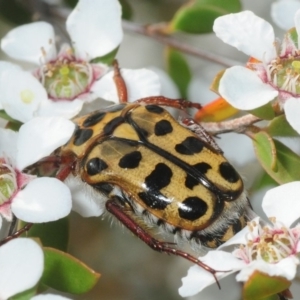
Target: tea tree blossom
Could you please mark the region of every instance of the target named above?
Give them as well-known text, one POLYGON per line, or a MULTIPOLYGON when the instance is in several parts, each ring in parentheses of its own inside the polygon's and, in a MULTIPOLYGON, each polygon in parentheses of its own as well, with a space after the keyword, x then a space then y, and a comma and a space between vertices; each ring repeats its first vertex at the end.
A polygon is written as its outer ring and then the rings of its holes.
POLYGON ((98 92, 99 79, 106 73, 108 67, 95 61, 99 58, 113 51, 119 46, 123 35, 121 25, 121 7, 117 0, 80 0, 75 8, 68 18, 66 24, 66 28, 70 36, 72 47, 64 44, 57 55, 55 43, 56 39, 52 25, 45 22, 36 22, 18 27, 9 32, 1 41, 1 49, 12 58, 31 63, 38 67, 31 72, 25 71, 13 64, 5 62, 0 62, 0 92, 1 96, 0 109, 4 109, 10 116, 22 122, 26 122, 34 116, 62 116, 70 118, 78 114, 84 102, 90 102, 101 96, 98 92))
MULTIPOLYGON (((262 203, 263 210, 269 218, 271 222, 267 224, 261 225, 258 217, 249 222, 248 226, 241 231, 217 250, 208 252, 204 257, 200 257, 201 261, 213 268, 219 271, 231 271, 229 272, 217 272, 217 278, 221 279, 237 271, 236 281, 246 282, 255 271, 259 271, 270 276, 280 276, 285 278, 290 281, 294 279, 299 263, 298 257, 300 250, 300 224, 293 226, 293 223, 299 218, 300 204, 299 198, 300 190, 300 181, 285 184, 270 190, 265 194, 262 203), (233 252, 222 250, 233 245, 237 245, 237 247, 233 252)), ((194 266, 190 268, 186 277, 182 279, 183 284, 179 291, 180 295, 185 297, 194 295, 200 292, 208 286, 214 283, 214 278, 210 273, 197 266, 194 266)))
POLYGON ((300 122, 298 116, 300 111, 299 64, 299 52, 297 36, 300 32, 300 11, 296 12, 294 20, 296 30, 295 35, 292 31, 287 33, 281 45, 276 40, 272 26, 264 20, 258 17, 249 11, 244 11, 240 13, 226 15, 216 19, 213 28, 217 36, 223 41, 228 44, 235 47, 246 54, 252 57, 246 67, 236 66, 227 69, 221 78, 219 84, 219 94, 233 106, 238 109, 245 110, 252 110, 264 105, 273 100, 278 101, 279 106, 283 109, 290 124, 297 132, 300 132, 300 122))
MULTIPOLYGON (((53 221, 68 215, 71 209, 71 193, 64 183, 55 178, 44 177, 40 178, 24 173, 23 170, 40 159, 48 155, 58 147, 67 142, 74 130, 74 125, 71 121, 56 117, 51 118, 35 118, 23 125, 18 133, 10 130, 0 128, 0 215, 9 221, 12 221, 12 214, 23 221, 36 223, 53 221)), ((0 217, 0 224, 2 220, 0 217)))

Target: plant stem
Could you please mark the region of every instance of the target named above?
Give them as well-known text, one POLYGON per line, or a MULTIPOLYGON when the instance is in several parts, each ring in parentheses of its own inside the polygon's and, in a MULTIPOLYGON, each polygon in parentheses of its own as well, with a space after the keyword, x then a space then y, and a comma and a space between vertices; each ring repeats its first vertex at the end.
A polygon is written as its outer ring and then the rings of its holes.
POLYGON ((218 122, 202 122, 201 125, 206 131, 213 135, 220 134, 220 133, 233 132, 241 133, 245 131, 249 126, 260 121, 261 121, 261 119, 251 114, 247 114, 247 115, 241 117, 226 121, 218 122))
POLYGON ((214 54, 206 50, 200 49, 184 43, 170 36, 167 36, 147 29, 147 26, 143 26, 129 21, 123 20, 122 22, 124 30, 130 32, 140 34, 151 38, 159 42, 186 53, 202 59, 208 61, 216 63, 224 66, 225 67, 230 67, 236 65, 241 65, 241 62, 237 61, 227 58, 222 57, 216 54, 214 54))

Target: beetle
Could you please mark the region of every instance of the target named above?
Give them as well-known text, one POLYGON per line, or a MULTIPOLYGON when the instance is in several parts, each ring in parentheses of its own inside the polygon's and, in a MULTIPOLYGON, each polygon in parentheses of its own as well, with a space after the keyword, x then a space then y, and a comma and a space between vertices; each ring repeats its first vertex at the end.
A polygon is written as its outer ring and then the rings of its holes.
POLYGON ((126 85, 121 75, 117 62, 114 62, 114 77, 120 99, 120 103, 75 119, 76 129, 68 143, 55 151, 55 155, 61 166, 56 176, 63 181, 71 173, 93 188, 104 199, 106 210, 114 216, 131 231, 154 250, 180 256, 198 265, 212 273, 217 283, 216 271, 188 253, 176 248, 173 243, 156 240, 149 231, 149 226, 160 228, 164 232, 173 234, 177 240, 190 243, 196 249, 214 249, 229 239, 243 228, 248 220, 251 209, 241 177, 226 159, 214 141, 197 122, 187 116, 179 122, 162 106, 173 107, 182 110, 189 107, 200 108, 199 104, 177 99, 171 99, 160 96, 144 98, 128 104, 126 85))
POLYGON ((203 267, 214 275, 216 271, 189 254, 176 248, 168 243, 156 240, 147 229, 148 225, 159 227, 165 232, 172 234, 197 248, 216 248, 234 235, 246 225, 250 206, 241 177, 224 157, 221 151, 200 125, 189 117, 179 122, 162 106, 180 108, 193 107, 200 108, 199 104, 178 100, 169 99, 161 96, 144 98, 132 103, 127 103, 127 90, 116 61, 114 67, 114 77, 121 103, 92 113, 74 120, 77 127, 69 142, 55 153, 63 161, 67 161, 66 168, 61 174, 71 172, 104 196, 106 209, 138 237, 155 250, 181 256, 203 267))

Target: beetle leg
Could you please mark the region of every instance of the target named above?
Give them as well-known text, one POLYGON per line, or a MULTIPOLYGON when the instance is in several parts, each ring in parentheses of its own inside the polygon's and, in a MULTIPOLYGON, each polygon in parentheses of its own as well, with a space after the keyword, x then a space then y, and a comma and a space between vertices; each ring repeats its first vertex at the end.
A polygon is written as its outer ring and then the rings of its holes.
POLYGON ((40 160, 36 163, 26 168, 25 171, 29 173, 29 174, 33 172, 37 175, 42 176, 55 177, 60 180, 63 181, 67 178, 70 173, 74 170, 76 162, 74 157, 70 155, 71 156, 63 156, 51 155, 40 160))
POLYGON ((117 60, 114 60, 113 64, 114 72, 113 79, 115 83, 119 99, 120 103, 124 103, 128 102, 128 97, 126 84, 121 74, 118 62, 117 60))
POLYGON ((173 255, 180 256, 197 265, 204 269, 212 274, 219 288, 221 287, 216 276, 216 272, 225 272, 223 271, 217 271, 205 264, 200 260, 193 256, 185 252, 172 247, 170 247, 170 243, 163 242, 158 240, 154 238, 143 228, 136 222, 127 214, 125 212, 123 208, 119 203, 118 198, 112 196, 106 203, 106 207, 107 211, 113 215, 126 227, 135 235, 139 238, 155 251, 162 252, 173 255))
POLYGON ((151 97, 147 97, 134 101, 137 103, 148 104, 152 104, 164 106, 171 107, 179 109, 192 108, 201 109, 202 105, 198 103, 191 102, 184 99, 172 99, 162 96, 152 96, 151 97))

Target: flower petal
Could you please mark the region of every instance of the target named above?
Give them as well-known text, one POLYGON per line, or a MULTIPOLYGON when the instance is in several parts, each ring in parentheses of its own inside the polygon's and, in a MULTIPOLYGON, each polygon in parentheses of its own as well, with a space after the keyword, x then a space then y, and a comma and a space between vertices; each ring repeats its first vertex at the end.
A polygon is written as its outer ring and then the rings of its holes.
POLYGON ((246 282, 249 278, 255 271, 259 271, 266 274, 270 276, 280 276, 284 277, 288 280, 292 280, 295 277, 297 265, 299 264, 299 259, 294 256, 290 256, 281 260, 277 263, 273 264, 268 263, 262 260, 256 260, 245 266, 239 273, 236 277, 237 281, 246 282))
POLYGON ((274 46, 275 38, 274 30, 268 22, 252 13, 251 11, 243 11, 243 12, 222 16, 216 19, 214 23, 213 29, 217 36, 224 42, 235 47, 246 54, 255 58, 261 61, 270 61, 276 57, 276 50, 274 46))
POLYGON ((300 112, 300 103, 299 99, 293 98, 288 98, 284 105, 284 109, 286 116, 286 118, 290 125, 300 134, 300 120, 299 116, 300 112))
POLYGON ((15 161, 17 154, 17 146, 18 132, 13 131, 9 129, 6 129, 0 128, 0 158, 8 158, 13 165, 17 162, 15 161))
POLYGON ((47 117, 37 117, 26 123, 20 128, 18 141, 17 145, 18 149, 17 158, 17 168, 21 170, 30 165, 36 162, 42 158, 51 154, 56 149, 64 144, 69 140, 75 129, 75 124, 69 120, 59 117, 45 118, 47 117))
POLYGON ((84 102, 82 100, 76 99, 72 101, 59 101, 55 102, 50 100, 43 101, 40 106, 38 111, 38 115, 40 116, 47 117, 52 117, 56 116, 65 118, 70 119, 76 116, 81 110, 84 102))
POLYGON ((192 300, 214 300, 218 299, 227 300, 240 299, 241 295, 241 287, 240 283, 236 281, 234 274, 230 275, 220 280, 221 289, 217 288, 215 284, 209 286, 203 290, 198 294, 192 297, 187 298, 185 299, 192 300))
MULTIPOLYGON (((160 84, 159 77, 154 72, 147 69, 139 69, 135 70, 127 69, 121 69, 121 74, 125 81, 127 87, 128 95, 128 102, 132 102, 141 98, 160 95, 161 86, 160 84)), ((100 97, 108 101, 112 101, 116 103, 120 102, 119 100, 115 83, 113 79, 114 72, 112 71, 102 77, 92 88, 92 92, 94 92, 100 97)))
POLYGON ((245 110, 251 110, 256 108, 262 106, 272 100, 278 95, 278 91, 277 91, 270 86, 262 82, 260 78, 252 71, 244 67, 239 66, 235 66, 226 70, 222 77, 220 81, 219 90, 220 95, 234 107, 238 109, 245 110))
MULTIPOLYGON (((179 294, 183 297, 191 296, 198 293, 211 284, 215 283, 215 280, 211 273, 202 268, 198 266, 194 266, 189 269, 187 276, 182 279, 182 285, 179 289, 179 294)), ((221 272, 216 274, 218 279, 223 278, 236 271, 243 267, 245 264, 243 261, 236 258, 230 253, 222 251, 210 251, 204 256, 199 258, 202 262, 206 264, 210 267, 218 270, 231 271, 229 272, 221 272)))
MULTIPOLYGON (((1 80, 2 73, 12 69, 15 70, 22 70, 21 67, 13 63, 6 61, 0 61, 0 78, 1 80)), ((0 102, 0 109, 4 109, 3 108, 1 101, 0 102)), ((1 86, 1 81, 0 84, 1 86)))
POLYGON ((69 175, 65 183, 69 188, 71 192, 73 204, 72 209, 84 217, 101 216, 105 210, 104 204, 108 197, 99 193, 95 193, 95 190, 90 186, 83 183, 80 179, 76 178, 72 175, 69 175))
POLYGON ((52 59, 56 57, 55 40, 55 36, 54 31, 52 25, 45 22, 37 22, 33 23, 20 26, 10 31, 1 41, 1 47, 4 52, 11 57, 17 59, 33 63, 38 65, 42 62, 47 62, 52 59))
POLYGON ((22 70, 22 69, 19 65, 6 61, 0 61, 0 75, 1 77, 1 73, 11 69, 16 70, 22 70))
POLYGON ((67 29, 72 41, 77 57, 87 61, 107 54, 119 46, 123 37, 123 33, 121 23, 121 6, 117 0, 81 0, 69 16, 66 23, 67 29))
POLYGON ((55 178, 40 177, 32 181, 22 190, 18 192, 16 196, 15 196, 11 205, 13 213, 20 219, 26 222, 40 223, 54 221, 64 217, 70 213, 72 204, 70 191, 64 183, 55 178))
POLYGON ((299 198, 300 192, 300 181, 293 182, 287 183, 277 187, 273 188, 266 193, 263 199, 262 204, 263 209, 269 218, 274 217, 288 227, 295 221, 299 218, 300 204, 299 198))
POLYGON ((19 239, 14 239, 0 247, 0 299, 7 299, 16 294, 31 288, 38 282, 42 274, 44 266, 44 258, 42 249, 36 242, 31 239, 25 238, 17 238, 19 239))
MULTIPOLYGON (((275 24, 282 29, 287 30, 288 30, 293 27, 294 27, 294 21, 292 17, 299 8, 300 10, 300 2, 297 0, 285 0, 281 1, 277 1, 271 4, 271 16, 275 24)), ((297 28, 297 32, 299 32, 298 30, 297 28)))
POLYGON ((0 82, 1 80, 0 91, 1 96, 0 101, 7 114, 13 118, 21 122, 25 122, 31 119, 34 115, 38 108, 40 102, 48 98, 46 92, 44 88, 38 80, 32 75, 28 72, 20 70, 14 69, 10 69, 2 72, 1 71, 0 82))

